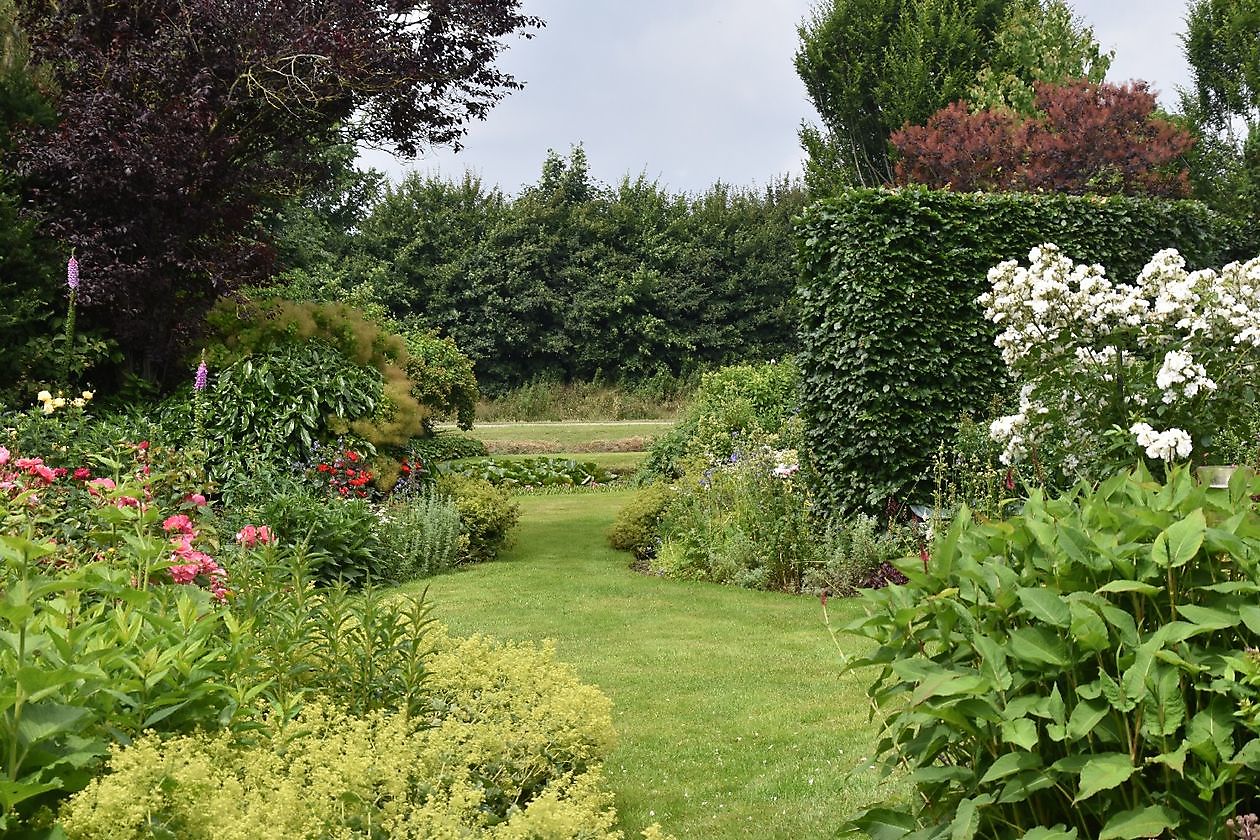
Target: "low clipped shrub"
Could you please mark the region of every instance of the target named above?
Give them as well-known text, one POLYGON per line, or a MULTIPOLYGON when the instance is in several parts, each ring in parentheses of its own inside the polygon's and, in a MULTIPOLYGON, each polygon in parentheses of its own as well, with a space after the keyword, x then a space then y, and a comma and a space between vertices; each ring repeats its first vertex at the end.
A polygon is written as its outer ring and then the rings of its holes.
POLYGON ((673 490, 667 485, 659 483, 639 488, 627 504, 619 510, 615 520, 606 533, 607 540, 614 549, 629 551, 639 560, 649 560, 654 556, 661 540, 660 520, 673 495, 673 490))
POLYGON ((1185 467, 1173 467, 1161 483, 1141 465, 1093 487, 1083 483, 1057 499, 1033 490, 1018 516, 980 523, 964 508, 934 545, 926 563, 912 557, 899 566, 910 582, 868 593, 867 615, 846 628, 877 645, 849 665, 878 671, 870 696, 885 716, 878 751, 889 767, 905 767, 917 790, 912 803, 870 810, 856 822, 879 837, 1035 837, 1041 840, 1112 840, 1169 835, 1190 840, 1236 837, 1227 821, 1260 811, 1255 777, 1260 766, 1260 508, 1260 479, 1240 470, 1223 491, 1197 484, 1185 467))
POLYGON ((381 512, 381 538, 383 546, 379 572, 387 580, 403 582, 453 569, 467 549, 467 536, 461 533, 459 509, 451 498, 429 491, 396 494, 381 512))
POLYGON ((460 557, 461 562, 474 563, 494 560, 509 543, 511 532, 519 520, 520 508, 507 491, 480 479, 456 475, 446 475, 439 478, 436 485, 436 493, 452 499, 459 513, 461 534, 465 539, 460 557))
POLYGON ((383 577, 382 562, 384 547, 380 531, 380 519, 371 504, 361 499, 325 498, 307 491, 297 491, 275 497, 261 507, 261 519, 270 524, 281 545, 288 547, 301 547, 308 560, 311 577, 319 583, 328 584, 340 581, 352 586, 361 585, 371 579, 383 577))
POLYGON ((109 773, 96 780, 63 809, 60 820, 70 838, 142 838, 156 835, 223 840, 264 837, 388 836, 402 838, 460 837, 529 838, 616 838, 612 796, 601 782, 600 764, 614 744, 610 702, 597 689, 581 684, 569 668, 556 662, 553 648, 498 644, 479 638, 459 641, 437 634, 428 662, 429 707, 423 718, 379 712, 354 715, 330 705, 309 704, 296 721, 276 723, 244 744, 227 735, 200 735, 163 741, 150 735, 112 754, 109 773))

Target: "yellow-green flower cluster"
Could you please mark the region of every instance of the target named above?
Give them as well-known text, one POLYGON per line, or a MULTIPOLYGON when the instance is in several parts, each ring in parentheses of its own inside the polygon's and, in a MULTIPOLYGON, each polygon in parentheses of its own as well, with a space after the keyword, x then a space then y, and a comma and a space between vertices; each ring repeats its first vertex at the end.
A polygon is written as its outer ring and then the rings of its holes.
POLYGON ((69 400, 59 393, 55 398, 49 390, 42 390, 37 395, 37 401, 42 405, 42 414, 49 415, 69 405, 80 409, 85 407, 92 399, 95 394, 91 391, 84 390, 80 396, 69 400))

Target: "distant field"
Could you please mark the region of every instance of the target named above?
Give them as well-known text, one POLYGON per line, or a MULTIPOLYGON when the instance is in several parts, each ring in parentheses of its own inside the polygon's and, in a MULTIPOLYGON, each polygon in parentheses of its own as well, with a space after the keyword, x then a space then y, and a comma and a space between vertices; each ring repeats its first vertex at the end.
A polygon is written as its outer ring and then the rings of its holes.
POLYGON ((572 459, 581 463, 592 462, 607 470, 621 474, 632 473, 647 457, 647 452, 569 452, 563 453, 525 454, 497 454, 493 456, 496 460, 518 460, 539 457, 572 459))
POLYGON ((646 451, 650 446, 652 438, 666 431, 673 425, 672 421, 573 422, 561 421, 479 424, 468 433, 484 442, 492 454, 506 453, 528 454, 578 453, 584 456, 598 452, 617 453, 646 451))

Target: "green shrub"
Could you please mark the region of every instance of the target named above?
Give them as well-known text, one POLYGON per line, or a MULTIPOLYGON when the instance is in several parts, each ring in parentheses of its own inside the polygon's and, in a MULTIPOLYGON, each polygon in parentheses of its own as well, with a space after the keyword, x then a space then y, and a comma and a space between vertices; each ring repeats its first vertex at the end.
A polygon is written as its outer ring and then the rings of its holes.
POLYGON ((773 437, 753 437, 745 450, 736 451, 719 463, 692 461, 693 468, 679 481, 660 518, 661 541, 650 570, 667 576, 794 592, 801 589, 806 568, 815 561, 817 542, 809 513, 808 490, 796 480, 799 469, 797 451, 772 449, 773 437))
POLYGON ((60 820, 71 838, 138 838, 158 835, 197 839, 381 836, 404 838, 456 837, 533 838, 615 838, 612 796, 602 785, 600 763, 614 742, 609 701, 594 688, 581 684, 570 669, 556 662, 553 648, 496 644, 477 638, 460 642, 439 636, 429 662, 430 707, 423 718, 381 713, 350 715, 332 706, 311 704, 293 723, 274 725, 246 745, 225 736, 196 736, 166 741, 149 736, 113 754, 110 771, 64 807, 60 820))
POLYGON ((850 665, 878 669, 870 696, 886 717, 878 749, 888 766, 908 768, 918 792, 909 808, 876 808, 857 821, 882 836, 1101 839, 1168 836, 1197 840, 1232 837, 1225 820, 1260 809, 1254 775, 1260 770, 1260 617, 1260 514, 1254 501, 1260 481, 1239 471, 1227 490, 1208 490, 1178 466, 1162 484, 1141 467, 1109 479, 1096 489, 1083 484, 1056 500, 1032 491, 1021 513, 1004 521, 975 523, 965 509, 933 547, 926 565, 914 557, 901 566, 910 583, 866 594, 868 615, 847 628, 875 642, 876 648, 850 665))
POLYGON ((461 352, 451 338, 438 336, 435 331, 406 330, 401 333, 407 347, 406 374, 412 383, 411 394, 422 405, 432 412, 424 421, 425 430, 432 432, 432 422, 437 419, 452 419, 462 429, 470 429, 474 423, 479 392, 471 360, 461 352))
POLYGON ((436 492, 451 499, 458 509, 462 535, 466 540, 460 560, 468 563, 492 561, 509 543, 511 532, 519 520, 520 508, 506 490, 497 487, 484 480, 455 475, 446 475, 438 479, 436 492))
POLYGON ((986 290, 988 269, 1050 240, 1078 261, 1102 263, 1116 279, 1131 279, 1157 250, 1176 246, 1193 267, 1220 265, 1249 248, 1235 223, 1196 203, 1146 199, 935 192, 914 188, 898 190, 857 190, 812 205, 799 222, 802 404, 822 507, 830 513, 861 511, 882 514, 888 498, 901 498, 927 486, 930 461, 939 441, 950 437, 960 413, 982 413, 1005 384, 1001 361, 993 342, 997 329, 985 322, 976 298, 986 290))
POLYGON ((429 576, 452 569, 467 550, 467 537, 461 534, 459 510, 451 499, 432 492, 395 494, 381 514, 382 557, 379 567, 381 575, 388 580, 402 582, 429 576))
POLYGON ((647 560, 654 556, 661 539, 660 520, 673 494, 669 485, 658 483, 641 487, 619 512, 613 524, 607 531, 607 539, 611 547, 619 550, 630 551, 639 560, 647 560))
POLYGON ((818 543, 816 558, 806 567, 802 589, 816 594, 825 593, 838 596, 851 596, 860 588, 879 588, 889 575, 888 568, 895 567, 895 561, 917 551, 918 537, 911 529, 891 524, 883 529, 874 517, 859 515, 850 520, 832 523, 823 534, 817 535, 818 543))
MULTIPOLYGON (((636 475, 644 482, 657 477, 677 478, 681 473, 681 461, 688 456, 719 460, 727 457, 740 445, 739 436, 781 433, 799 407, 800 374, 791 362, 737 365, 720 368, 703 375, 695 396, 677 425, 655 441, 646 460, 636 475)), ((795 441, 785 441, 784 445, 793 447, 795 441)))
POLYGON ((471 436, 449 431, 439 431, 432 435, 414 438, 409 442, 408 449, 412 458, 418 458, 426 464, 434 464, 439 462, 467 458, 485 457, 488 453, 485 444, 480 440, 471 436))
POLYGON ((361 585, 370 579, 384 577, 382 565, 385 547, 381 539, 380 520, 372 505, 361 499, 324 498, 309 492, 299 491, 275 497, 262 506, 260 519, 270 525, 281 545, 291 548, 301 546, 310 564, 310 574, 318 582, 326 584, 340 581, 353 586, 361 585))

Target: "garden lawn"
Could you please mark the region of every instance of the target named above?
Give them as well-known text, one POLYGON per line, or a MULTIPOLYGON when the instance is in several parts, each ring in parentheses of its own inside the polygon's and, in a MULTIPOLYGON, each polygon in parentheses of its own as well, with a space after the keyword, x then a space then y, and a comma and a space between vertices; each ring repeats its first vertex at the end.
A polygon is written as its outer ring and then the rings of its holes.
MULTIPOLYGON (((879 795, 880 775, 867 767, 875 729, 867 720, 866 675, 840 675, 840 654, 826 631, 817 599, 648 577, 628 569, 630 556, 607 547, 603 533, 631 492, 518 497, 523 513, 516 544, 500 561, 407 585, 409 592, 427 587, 437 618, 458 634, 480 633, 520 640, 555 639, 559 657, 613 698, 620 744, 605 767, 628 838, 655 821, 679 838, 819 838, 836 836, 844 819, 879 795)), ((841 624, 859 611, 856 602, 832 602, 832 622, 841 624)))

